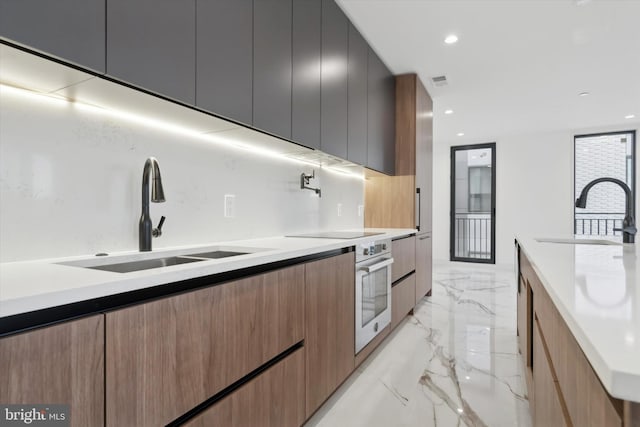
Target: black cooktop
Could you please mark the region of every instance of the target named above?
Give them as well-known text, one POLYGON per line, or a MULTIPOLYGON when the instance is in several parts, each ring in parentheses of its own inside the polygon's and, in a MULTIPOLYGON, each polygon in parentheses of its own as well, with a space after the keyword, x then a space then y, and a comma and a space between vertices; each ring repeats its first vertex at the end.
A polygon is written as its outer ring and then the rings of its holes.
POLYGON ((304 234, 292 235, 284 236, 287 237, 318 238, 339 239, 351 239, 371 236, 383 234, 378 232, 352 232, 344 231, 346 232, 336 231, 330 231, 326 232, 320 232, 304 234))

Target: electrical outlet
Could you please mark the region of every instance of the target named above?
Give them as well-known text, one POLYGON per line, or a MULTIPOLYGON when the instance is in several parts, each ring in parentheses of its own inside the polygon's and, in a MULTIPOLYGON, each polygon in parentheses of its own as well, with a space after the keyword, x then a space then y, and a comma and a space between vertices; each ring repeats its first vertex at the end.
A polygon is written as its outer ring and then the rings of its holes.
POLYGON ((224 217, 227 218, 234 218, 236 213, 235 210, 235 195, 230 194, 226 194, 225 196, 224 194, 224 217))
POLYGON ((362 217, 364 213, 364 205, 358 205, 358 217, 362 217))
POLYGON ((337 216, 340 217, 342 216, 342 205, 343 204, 339 203, 337 205, 337 216))

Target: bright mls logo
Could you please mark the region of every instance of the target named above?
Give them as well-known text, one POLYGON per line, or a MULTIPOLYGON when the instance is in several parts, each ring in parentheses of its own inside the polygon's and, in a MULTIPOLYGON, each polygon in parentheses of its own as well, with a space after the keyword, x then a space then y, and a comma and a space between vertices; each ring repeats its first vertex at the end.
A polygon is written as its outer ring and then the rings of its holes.
POLYGON ((69 405, 45 405, 41 404, 33 405, 22 405, 16 404, 10 405, 0 404, 0 427, 21 426, 56 427, 70 427, 70 412, 69 405))

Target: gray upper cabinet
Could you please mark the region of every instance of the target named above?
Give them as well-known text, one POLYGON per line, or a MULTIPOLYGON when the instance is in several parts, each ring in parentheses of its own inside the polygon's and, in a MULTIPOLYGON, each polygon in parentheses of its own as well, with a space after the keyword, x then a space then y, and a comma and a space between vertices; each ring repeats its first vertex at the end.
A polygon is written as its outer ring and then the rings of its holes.
POLYGON ((350 23, 349 28, 348 63, 348 131, 347 160, 363 165, 367 165, 367 96, 368 44, 354 26, 350 23))
POLYGON ((195 18, 195 0, 107 0, 107 74, 114 77, 149 90, 181 101, 191 105, 195 104, 195 18))
POLYGON ((368 132, 367 167, 392 176, 395 170, 395 81, 394 77, 382 61, 373 50, 369 49, 368 72, 368 132))
POLYGON ((292 54, 292 0, 255 0, 254 5, 253 58, 253 126, 260 129, 287 139, 291 139, 292 54))
POLYGON ((252 125, 253 101, 252 96, 253 68, 253 0, 197 0, 197 13, 196 38, 197 44, 196 105, 201 108, 246 124, 252 125))
POLYGON ((322 59, 321 82, 321 150, 329 154, 345 159, 347 158, 348 108, 348 43, 349 21, 334 0, 322 0, 322 59))
POLYGON ((53 1, 31 0, 1 0, 0 5, 0 36, 35 49, 54 55, 62 59, 104 74, 105 68, 105 0, 59 0, 53 1))
POLYGON ((320 98, 321 84, 321 22, 322 0, 293 0, 293 36, 292 45, 293 65, 292 88, 292 140, 308 147, 316 149, 320 149, 320 110, 321 102, 320 98))

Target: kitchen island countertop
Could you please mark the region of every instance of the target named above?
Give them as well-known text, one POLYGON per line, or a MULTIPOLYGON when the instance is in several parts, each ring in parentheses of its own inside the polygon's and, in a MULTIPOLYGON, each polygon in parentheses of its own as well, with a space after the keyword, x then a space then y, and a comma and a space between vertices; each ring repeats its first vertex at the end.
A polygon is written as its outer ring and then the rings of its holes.
POLYGON ((519 236, 517 240, 523 253, 531 263, 542 284, 609 394, 620 399, 640 402, 640 284, 639 267, 640 251, 635 244, 601 245, 540 242, 533 238, 519 236))

